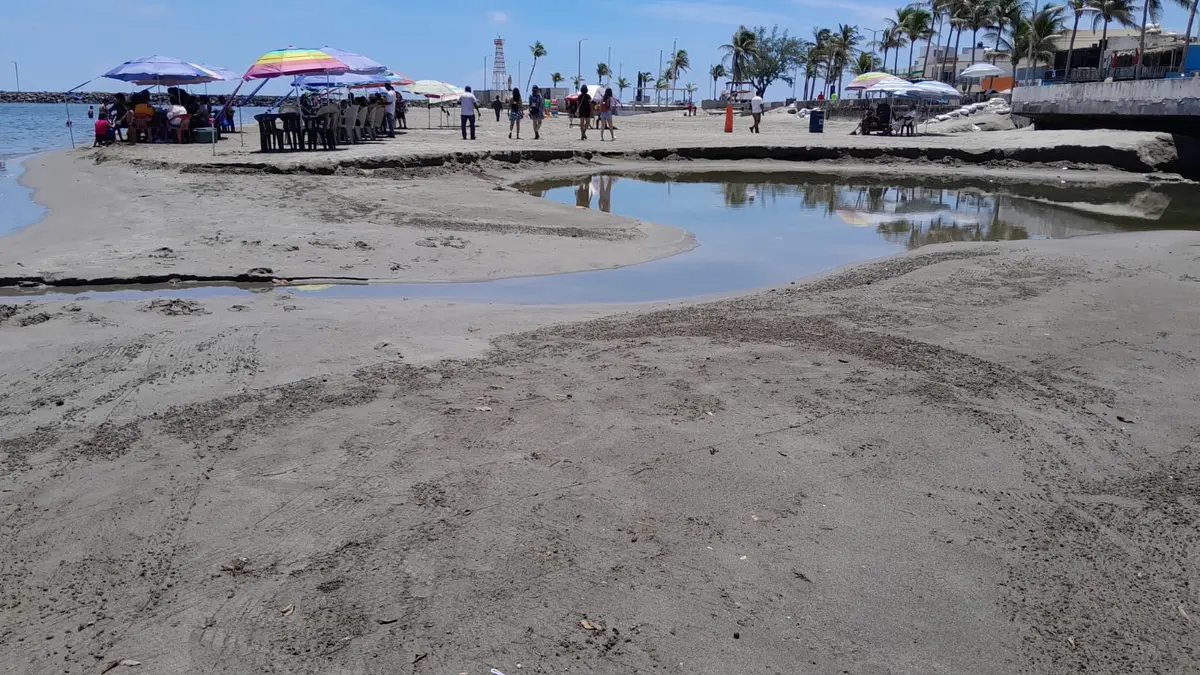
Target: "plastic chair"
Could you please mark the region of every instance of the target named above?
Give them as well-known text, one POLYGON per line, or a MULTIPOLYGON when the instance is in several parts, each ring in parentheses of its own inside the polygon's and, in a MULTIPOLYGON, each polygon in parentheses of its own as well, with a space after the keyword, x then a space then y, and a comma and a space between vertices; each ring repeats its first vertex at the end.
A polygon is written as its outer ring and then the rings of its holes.
POLYGON ((290 146, 292 150, 301 150, 303 146, 303 122, 300 114, 295 112, 284 113, 279 116, 282 122, 283 128, 282 132, 283 142, 290 146))
POLYGON ((137 143, 144 133, 145 142, 153 142, 153 134, 150 126, 153 119, 153 115, 139 115, 135 114, 132 124, 128 131, 128 138, 131 143, 137 143))
POLYGON ((356 127, 356 122, 359 109, 357 105, 349 105, 342 111, 341 115, 340 128, 346 138, 346 142, 352 144, 361 142, 356 127))
POLYGON ((369 106, 363 106, 357 111, 356 126, 356 131, 360 141, 366 138, 367 130, 368 116, 370 112, 369 106))
POLYGON ((180 117, 180 124, 175 128, 176 138, 176 142, 180 144, 184 143, 186 138, 190 141, 190 127, 191 115, 184 115, 180 117))

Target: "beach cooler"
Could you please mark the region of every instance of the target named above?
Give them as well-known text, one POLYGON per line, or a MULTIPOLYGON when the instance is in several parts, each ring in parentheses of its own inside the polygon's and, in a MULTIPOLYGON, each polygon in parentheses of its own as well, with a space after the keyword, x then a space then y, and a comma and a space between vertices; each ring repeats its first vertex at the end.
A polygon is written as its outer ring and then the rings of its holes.
POLYGON ((203 127, 192 130, 193 132, 196 143, 203 143, 210 144, 215 142, 216 131, 215 128, 209 127, 203 127))
POLYGON ((825 110, 815 109, 809 113, 809 133, 823 133, 825 120, 825 110))

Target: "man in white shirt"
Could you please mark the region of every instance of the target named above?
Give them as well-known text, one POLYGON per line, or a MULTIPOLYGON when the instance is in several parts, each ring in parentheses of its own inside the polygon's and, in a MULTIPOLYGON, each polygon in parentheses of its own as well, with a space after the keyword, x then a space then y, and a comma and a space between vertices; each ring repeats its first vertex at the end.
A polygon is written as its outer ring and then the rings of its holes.
POLYGON ((384 94, 386 101, 385 114, 389 137, 394 138, 395 134, 396 118, 395 114, 396 110, 396 104, 398 93, 395 92, 391 84, 388 83, 384 85, 385 90, 384 94))
POLYGON ((461 109, 461 126, 463 139, 467 140, 467 134, 468 122, 470 127, 470 139, 475 141, 476 115, 476 110, 478 101, 472 92, 472 88, 467 86, 464 93, 459 98, 461 109))
POLYGON ((751 111, 754 122, 750 129, 751 133, 760 133, 760 125, 763 112, 763 97, 764 90, 758 89, 751 101, 751 111))

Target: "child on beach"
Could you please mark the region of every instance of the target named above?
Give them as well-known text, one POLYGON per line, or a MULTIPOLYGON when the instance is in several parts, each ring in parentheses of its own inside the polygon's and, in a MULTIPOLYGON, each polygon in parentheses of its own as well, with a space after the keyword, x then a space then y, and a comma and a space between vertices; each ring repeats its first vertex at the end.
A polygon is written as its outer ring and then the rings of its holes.
POLYGON ((94 145, 111 145, 115 140, 115 135, 110 122, 107 118, 103 116, 96 120, 94 127, 95 131, 95 141, 94 145))

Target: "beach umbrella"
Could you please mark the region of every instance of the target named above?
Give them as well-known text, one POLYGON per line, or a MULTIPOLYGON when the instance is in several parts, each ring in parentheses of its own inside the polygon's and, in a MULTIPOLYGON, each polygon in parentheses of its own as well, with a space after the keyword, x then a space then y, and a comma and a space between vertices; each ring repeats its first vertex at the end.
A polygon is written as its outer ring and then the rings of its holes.
POLYGON ((380 75, 370 75, 348 72, 335 74, 318 73, 302 75, 295 77, 292 82, 292 87, 304 87, 314 89, 322 89, 346 87, 362 87, 379 86, 387 81, 380 75))
POLYGON ((462 90, 448 83, 435 80, 420 80, 414 82, 406 87, 406 90, 417 95, 423 96, 429 99, 456 98, 462 94, 462 90))
POLYGON ((1004 75, 1004 71, 1000 68, 992 64, 986 63, 977 63, 963 70, 960 74, 961 77, 970 78, 980 78, 1004 75))
POLYGON ((320 50, 291 47, 272 51, 261 56, 252 64, 243 77, 247 80, 272 78, 289 75, 299 75, 320 73, 337 74, 345 73, 351 70, 348 65, 320 50))
POLYGON ((415 83, 413 80, 401 74, 389 70, 380 74, 380 77, 389 83, 396 87, 406 87, 415 83))
POLYGON ((848 84, 844 88, 847 90, 864 90, 869 88, 873 85, 882 80, 891 79, 901 79, 888 73, 875 71, 863 74, 856 77, 848 84))
POLYGON ((212 73, 192 64, 176 58, 156 55, 134 59, 126 62, 105 73, 102 77, 143 85, 159 85, 174 86, 186 84, 200 84, 221 79, 212 73))
POLYGON ((910 91, 916 92, 930 98, 961 98, 963 94, 954 87, 950 85, 939 81, 931 80, 926 80, 919 82, 910 84, 910 91))
POLYGON ((204 71, 209 73, 219 81, 227 81, 238 80, 242 77, 237 73, 228 69, 196 63, 189 63, 192 65, 204 71))
POLYGON ((383 73, 388 70, 383 64, 361 55, 327 46, 319 49, 320 51, 345 64, 351 73, 371 75, 383 73))

